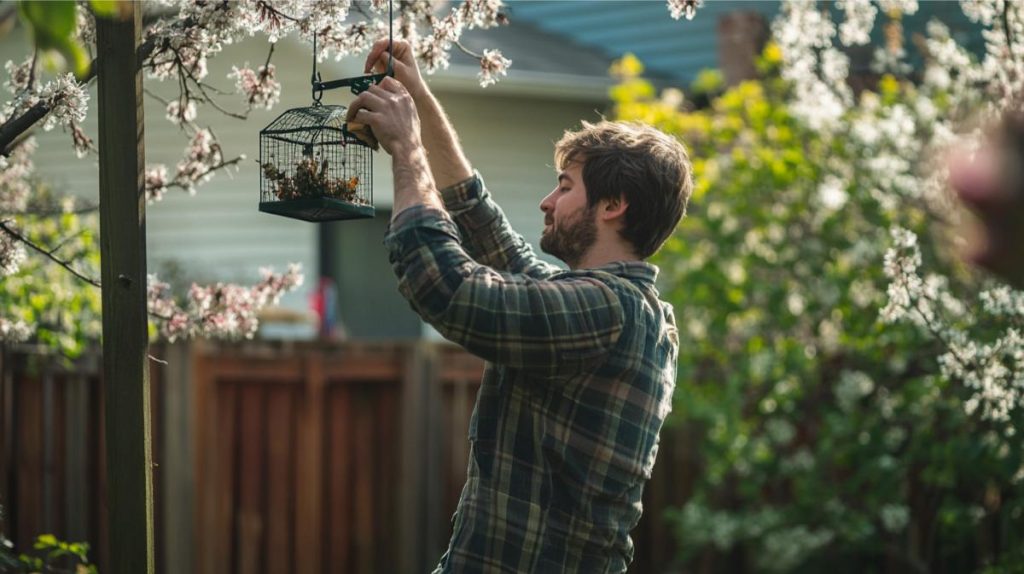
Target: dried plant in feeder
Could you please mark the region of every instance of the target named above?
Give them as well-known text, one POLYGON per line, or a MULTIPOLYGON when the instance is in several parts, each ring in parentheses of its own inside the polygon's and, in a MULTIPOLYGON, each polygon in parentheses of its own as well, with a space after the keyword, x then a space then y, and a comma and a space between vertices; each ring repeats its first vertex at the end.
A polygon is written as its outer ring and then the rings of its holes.
POLYGON ((261 198, 259 210, 309 221, 324 221, 373 217, 372 192, 372 143, 351 132, 345 124, 346 106, 314 104, 310 107, 287 110, 260 133, 261 198))
MULTIPOLYGON (((325 90, 347 87, 356 95, 393 73, 391 57, 385 74, 373 74, 323 82, 316 68, 316 33, 313 37, 313 70, 311 78, 313 103, 310 107, 289 109, 260 132, 261 211, 309 221, 325 221, 373 217, 372 188, 372 151, 380 147, 367 126, 345 122, 347 107, 338 105, 322 105, 320 101, 325 90)), ((393 37, 392 2, 389 0, 390 37, 393 37)))

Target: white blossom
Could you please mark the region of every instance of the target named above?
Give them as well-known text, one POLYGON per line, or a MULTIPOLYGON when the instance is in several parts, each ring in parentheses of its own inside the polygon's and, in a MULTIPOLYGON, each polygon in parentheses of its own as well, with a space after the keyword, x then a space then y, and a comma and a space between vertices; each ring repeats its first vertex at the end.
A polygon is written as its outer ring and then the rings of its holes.
POLYGON ((246 64, 243 68, 233 67, 233 71, 227 76, 236 80, 236 89, 243 94, 248 105, 255 108, 271 109, 280 99, 281 85, 275 78, 275 65, 260 66, 255 72, 246 64))
POLYGON ((39 98, 47 103, 50 110, 43 124, 44 130, 49 130, 58 125, 67 125, 84 121, 88 108, 89 94, 75 79, 72 73, 66 73, 58 76, 53 80, 47 83, 39 92, 39 98))
POLYGON ((697 10, 703 6, 703 0, 667 0, 668 9, 672 18, 678 20, 685 17, 688 20, 693 20, 697 10))
POLYGON ((909 510, 905 505, 895 504, 885 504, 880 510, 880 519, 884 527, 888 532, 895 533, 900 532, 906 527, 909 522, 910 515, 909 510))
POLYGON ((480 61, 481 69, 479 73, 480 83, 481 87, 486 87, 497 82, 496 76, 505 76, 508 68, 511 64, 511 60, 504 58, 499 51, 489 49, 484 51, 483 56, 480 61))
POLYGON ((195 101, 190 99, 183 107, 180 100, 176 99, 169 102, 166 108, 166 119, 173 124, 178 125, 184 123, 188 124, 193 122, 196 118, 197 112, 195 101))
MULTIPOLYGON (((24 245, 18 240, 0 228, 0 278, 16 273, 19 269, 26 256, 24 245)), ((13 221, 2 221, 7 225, 12 225, 13 221)))
POLYGON ((991 26, 1000 12, 999 7, 1004 0, 961 0, 960 4, 965 15, 974 22, 987 26, 991 26))
POLYGON ((842 371, 838 382, 833 389, 837 402, 842 410, 849 412, 854 408, 857 402, 871 393, 875 387, 873 380, 867 374, 860 371, 842 371))
POLYGON ((5 158, 5 165, 0 170, 0 213, 15 213, 24 211, 32 189, 29 183, 29 178, 34 174, 34 164, 32 158, 37 146, 35 138, 29 137, 13 149, 9 157, 5 158))
POLYGON ((818 199, 824 209, 828 211, 834 211, 843 207, 846 203, 849 197, 846 188, 845 182, 834 175, 830 175, 824 179, 818 188, 818 199))
POLYGON ((839 37, 844 45, 860 45, 867 44, 870 40, 870 32, 874 25, 877 9, 870 0, 837 0, 836 6, 845 12, 845 20, 839 27, 839 37))
POLYGON ((918 0, 879 0, 879 4, 882 11, 888 14, 894 14, 913 15, 918 11, 919 5, 918 0))
POLYGON ((1015 291, 1007 286, 1001 286, 981 292, 979 298, 983 306, 984 311, 993 316, 1020 317, 1024 318, 1024 292, 1020 291, 1015 291))
POLYGON ((7 343, 12 343, 24 341, 30 337, 34 333, 34 328, 21 320, 13 320, 6 318, 0 317, 0 342, 7 343))

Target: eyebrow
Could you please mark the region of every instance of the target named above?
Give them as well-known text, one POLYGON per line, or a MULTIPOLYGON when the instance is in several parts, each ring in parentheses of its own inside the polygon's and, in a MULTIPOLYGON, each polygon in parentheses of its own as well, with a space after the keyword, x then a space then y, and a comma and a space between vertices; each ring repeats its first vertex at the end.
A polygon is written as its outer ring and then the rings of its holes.
POLYGON ((561 183, 563 179, 568 180, 569 184, 573 183, 573 179, 565 172, 563 172, 558 175, 557 180, 561 183))

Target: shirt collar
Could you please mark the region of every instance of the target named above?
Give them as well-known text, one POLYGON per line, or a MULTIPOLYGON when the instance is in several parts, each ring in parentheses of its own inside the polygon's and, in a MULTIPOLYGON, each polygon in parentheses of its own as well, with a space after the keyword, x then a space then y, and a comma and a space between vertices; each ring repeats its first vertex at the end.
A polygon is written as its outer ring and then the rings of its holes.
POLYGON ((659 268, 653 264, 642 261, 615 261, 597 267, 591 268, 572 270, 563 272, 569 274, 576 273, 580 273, 584 274, 592 271, 600 271, 608 273, 636 282, 648 285, 653 287, 657 278, 659 272, 659 268))

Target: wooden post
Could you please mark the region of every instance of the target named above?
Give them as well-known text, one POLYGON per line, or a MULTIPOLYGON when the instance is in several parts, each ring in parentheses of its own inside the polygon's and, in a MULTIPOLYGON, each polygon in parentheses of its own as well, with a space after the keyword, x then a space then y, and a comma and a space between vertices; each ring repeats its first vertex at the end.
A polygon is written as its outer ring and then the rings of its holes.
POLYGON ((439 410, 435 404, 437 400, 437 357, 433 343, 422 341, 414 344, 407 354, 402 392, 402 459, 400 473, 400 509, 399 546, 404 549, 400 556, 399 569, 403 572, 428 571, 435 566, 440 555, 436 551, 452 532, 437 532, 440 500, 434 500, 442 490, 439 475, 439 410))
POLYGON ((297 469, 296 474, 297 487, 295 544, 297 548, 294 571, 298 574, 317 574, 326 570, 323 564, 323 507, 324 503, 323 472, 324 404, 326 393, 326 383, 323 354, 317 350, 306 357, 303 375, 306 385, 299 409, 298 442, 301 446, 296 454, 297 469))
POLYGON ((96 30, 99 123, 100 203, 103 330, 103 369, 110 563, 106 571, 112 574, 154 573, 153 497, 149 383, 148 379, 147 286, 146 265, 142 81, 137 54, 141 29, 141 5, 137 2, 118 2, 118 18, 97 18, 96 30))
POLYGON ((770 36, 768 25, 763 15, 756 11, 748 10, 732 10, 721 15, 718 21, 718 47, 719 61, 727 86, 733 86, 743 81, 757 78, 756 60, 770 36))
POLYGON ((195 427, 193 418, 191 381, 195 380, 195 360, 192 354, 193 345, 188 343, 178 343, 164 346, 168 363, 163 369, 163 382, 164 434, 161 465, 163 480, 161 490, 163 515, 161 521, 164 553, 159 569, 171 573, 196 571, 193 540, 195 520, 194 493, 195 477, 194 470, 193 431, 195 427))

